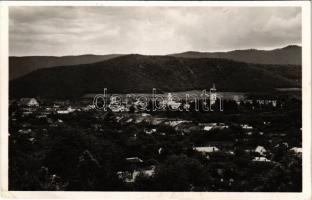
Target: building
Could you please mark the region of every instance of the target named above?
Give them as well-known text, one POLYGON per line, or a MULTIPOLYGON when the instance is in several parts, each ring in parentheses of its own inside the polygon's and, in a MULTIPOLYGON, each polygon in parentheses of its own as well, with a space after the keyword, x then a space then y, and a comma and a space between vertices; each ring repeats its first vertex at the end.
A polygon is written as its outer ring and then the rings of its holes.
POLYGON ((77 110, 70 107, 69 107, 65 110, 57 110, 57 114, 68 114, 73 112, 77 110))
POLYGON ((302 154, 302 148, 298 147, 294 147, 289 150, 289 151, 293 152, 297 154, 302 154))
POLYGON ((210 104, 212 105, 216 103, 217 99, 217 94, 215 85, 214 83, 212 88, 210 88, 210 104))
POLYGON ((250 125, 246 124, 241 124, 242 129, 247 130, 251 130, 254 128, 250 125))
POLYGON ((152 129, 144 129, 144 132, 149 135, 154 134, 152 133, 156 133, 156 129, 154 128, 152 129))
POLYGON ((39 106, 39 102, 34 98, 21 98, 19 102, 20 105, 23 106, 33 107, 37 107, 39 106))
POLYGON ((127 161, 131 163, 143 163, 143 160, 137 157, 128 157, 130 158, 126 158, 126 162, 127 161))
POLYGON ((202 153, 203 154, 211 153, 220 151, 220 149, 214 146, 210 146, 206 147, 195 147, 193 148, 194 150, 202 153))
POLYGON ((112 110, 114 112, 129 112, 129 108, 124 105, 123 104, 123 103, 120 97, 118 96, 113 96, 113 94, 110 98, 110 102, 108 106, 108 108, 112 110))
POLYGON ((209 131, 215 129, 224 130, 222 129, 229 128, 229 126, 227 125, 224 124, 226 123, 218 123, 220 124, 216 123, 200 123, 197 125, 202 126, 203 126, 203 130, 205 131, 209 131))
POLYGON ((251 161, 260 162, 270 162, 272 161, 264 157, 256 157, 251 161))
POLYGON ((151 166, 147 168, 149 169, 141 169, 135 170, 131 172, 127 171, 118 171, 117 174, 118 178, 122 180, 127 183, 134 183, 139 175, 147 176, 148 177, 152 177, 155 173, 155 166, 151 166))
POLYGON ((181 104, 182 103, 176 102, 173 100, 173 97, 171 93, 168 93, 167 100, 167 106, 169 106, 173 109, 175 110, 178 109, 181 104))
POLYGON ((265 155, 267 151, 266 150, 263 146, 257 146, 255 150, 255 152, 256 152, 263 156, 264 155, 265 155))

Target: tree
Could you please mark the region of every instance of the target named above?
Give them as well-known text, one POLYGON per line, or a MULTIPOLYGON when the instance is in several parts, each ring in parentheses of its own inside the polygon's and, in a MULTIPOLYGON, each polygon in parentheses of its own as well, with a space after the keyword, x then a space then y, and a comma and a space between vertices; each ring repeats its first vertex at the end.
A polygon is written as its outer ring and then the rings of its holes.
POLYGON ((134 113, 135 112, 135 108, 132 104, 129 108, 129 113, 134 113))
POLYGON ((203 165, 196 159, 190 158, 185 155, 175 155, 168 157, 164 164, 159 165, 156 169, 155 174, 155 181, 157 185, 157 189, 163 191, 186 191, 195 190, 201 188, 201 190, 206 190, 209 185, 210 181, 209 175, 204 169, 203 165))
POLYGON ((88 150, 85 150, 82 154, 79 159, 78 168, 79 173, 83 189, 86 190, 94 190, 96 186, 97 176, 99 173, 101 168, 98 162, 88 150))

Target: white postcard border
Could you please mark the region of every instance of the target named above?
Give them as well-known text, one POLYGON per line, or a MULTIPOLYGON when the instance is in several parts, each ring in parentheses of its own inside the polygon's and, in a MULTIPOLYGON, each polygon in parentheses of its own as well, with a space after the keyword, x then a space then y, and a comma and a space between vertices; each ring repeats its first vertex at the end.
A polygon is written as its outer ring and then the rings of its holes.
POLYGON ((0 136, 0 158, 1 196, 4 198, 21 198, 26 199, 30 198, 35 199, 41 198, 48 199, 52 199, 56 198, 61 199, 108 199, 146 199, 150 200, 157 199, 168 199, 172 200, 181 199, 235 199, 239 200, 250 199, 259 200, 270 199, 292 199, 308 200, 312 199, 311 194, 311 154, 312 150, 311 145, 311 54, 311 2, 305 1, 209 1, 211 2, 203 1, 144 1, 30 1, 0 1, 0 44, 1 48, 0 61, 1 65, 0 70, 0 104, 0 125, 1 129, 0 136), (11 6, 200 6, 259 7, 280 7, 297 6, 302 8, 302 103, 303 107, 302 118, 303 125, 302 130, 303 136, 302 140, 303 148, 303 191, 299 193, 270 193, 258 192, 254 193, 250 192, 157 192, 42 192, 8 191, 8 51, 8 8, 11 6))

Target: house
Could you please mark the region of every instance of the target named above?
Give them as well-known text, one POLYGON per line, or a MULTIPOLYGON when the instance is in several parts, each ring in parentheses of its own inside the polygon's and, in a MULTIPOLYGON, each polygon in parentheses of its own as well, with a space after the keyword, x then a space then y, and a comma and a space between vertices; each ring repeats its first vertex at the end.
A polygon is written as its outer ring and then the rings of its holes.
POLYGON ((88 105, 82 109, 85 111, 87 111, 92 110, 96 108, 95 105, 88 105))
POLYGON ((167 99, 166 103, 168 107, 169 106, 173 109, 175 110, 179 108, 181 104, 182 103, 177 102, 173 100, 173 97, 171 93, 168 93, 167 99))
POLYGON ((36 142, 36 139, 32 137, 32 138, 27 139, 32 143, 36 142))
POLYGON ((37 107, 39 106, 39 102, 34 98, 21 98, 19 102, 20 105, 23 106, 33 107, 37 107))
POLYGON ((119 123, 122 118, 123 120, 123 117, 116 116, 115 118, 117 123, 118 122, 119 123))
POLYGON ((70 105, 67 110, 70 112, 72 112, 76 111, 76 109, 71 107, 70 105))
POLYGON ((143 160, 137 157, 128 157, 130 158, 126 158, 126 162, 127 161, 131 163, 143 163, 143 160))
POLYGON ((302 148, 296 147, 294 147, 289 150, 289 151, 293 152, 297 154, 302 154, 302 148))
POLYGON ((186 134, 190 133, 194 131, 200 131, 200 127, 197 126, 197 125, 190 123, 191 121, 190 122, 180 123, 178 124, 174 127, 175 131, 176 131, 182 134, 186 134))
POLYGON ((58 109, 57 114, 68 114, 73 112, 77 110, 72 108, 73 107, 69 107, 65 110, 59 110, 58 109))
POLYGON ((151 115, 147 113, 142 113, 142 115, 141 113, 142 117, 150 117, 151 115))
POLYGON ((152 120, 150 122, 151 125, 159 125, 165 121, 167 119, 165 118, 152 118, 152 120))
POLYGON ((118 178, 119 179, 124 181, 125 182, 132 182, 132 174, 130 172, 126 171, 118 171, 116 174, 118 178))
POLYGON ((259 153, 261 155, 265 155, 267 151, 266 150, 263 146, 257 146, 255 150, 255 152, 259 153))
POLYGON ((209 131, 213 129, 217 126, 217 123, 199 123, 198 126, 202 127, 203 125, 203 130, 205 131, 209 131))
POLYGON ((30 123, 26 122, 24 123, 23 123, 20 125, 24 128, 31 127, 32 125, 30 123))
POLYGON ((205 131, 209 131, 213 129, 217 129, 222 130, 226 128, 228 128, 230 127, 224 124, 226 123, 218 123, 220 124, 214 123, 200 123, 197 125, 202 126, 203 126, 203 130, 205 131))
POLYGON ((211 126, 205 126, 203 130, 205 131, 209 131, 213 129, 213 127, 211 126))
POLYGON ((194 147, 193 150, 194 150, 201 153, 204 156, 209 160, 210 158, 210 154, 215 152, 219 152, 221 150, 214 146, 209 146, 207 147, 194 147))
POLYGON ((18 132, 18 133, 23 134, 28 134, 32 132, 32 130, 30 129, 20 129, 18 132))
POLYGON ((145 169, 134 170, 133 172, 125 171, 121 171, 117 172, 117 174, 118 178, 122 180, 127 183, 133 183, 137 180, 136 179, 140 174, 145 176, 150 177, 154 175, 155 171, 155 166, 150 166, 149 168, 145 169))
POLYGON ((217 126, 217 123, 198 123, 198 126, 211 126, 212 127, 217 126))
POLYGON ((127 123, 131 123, 133 120, 133 118, 129 118, 126 122, 127 123))
POLYGON ((22 116, 27 116, 33 114, 33 112, 31 111, 24 111, 23 113, 22 111, 22 116))
POLYGON ((57 111, 57 114, 67 114, 71 113, 67 110, 61 110, 57 111))
POLYGON ((127 112, 130 110, 127 108, 123 105, 111 105, 111 103, 108 107, 114 112, 127 112))
POLYGON ((180 124, 185 123, 189 123, 192 121, 178 120, 172 120, 164 122, 165 125, 168 125, 172 127, 175 127, 180 124))
POLYGON ((146 103, 142 101, 138 100, 134 102, 133 105, 135 106, 136 110, 139 110, 146 107, 146 103))
POLYGON ((246 133, 246 134, 250 136, 253 135, 253 132, 249 131, 246 133))
POLYGON ((156 129, 145 129, 144 132, 149 135, 150 135, 156 132, 156 129))
POLYGON ((55 104, 54 103, 53 108, 59 109, 57 108, 60 108, 60 105, 55 104))
POLYGON ((154 175, 155 171, 155 166, 151 166, 150 169, 146 169, 142 170, 143 169, 139 170, 134 170, 132 174, 132 181, 135 182, 136 177, 140 175, 141 174, 145 176, 150 177, 154 175))
POLYGON ((166 133, 164 132, 159 132, 158 135, 162 136, 166 136, 166 133))
POLYGON ((243 124, 241 125, 242 129, 248 130, 252 130, 253 128, 253 127, 247 124, 243 124))
POLYGON ((47 117, 47 115, 45 114, 39 114, 41 115, 37 115, 36 118, 41 119, 46 119, 47 117))
POLYGON ((183 109, 188 110, 190 109, 191 105, 188 103, 186 103, 183 105, 183 109))
POLYGON ((257 103, 261 105, 270 105, 270 104, 274 107, 278 106, 277 105, 277 100, 271 99, 259 99, 255 101, 257 102, 257 103))
POLYGON ((245 149, 244 151, 247 153, 252 153, 254 151, 251 149, 245 149))
POLYGON ((220 151, 221 150, 214 146, 209 146, 207 147, 194 147, 193 150, 200 152, 203 154, 211 153, 220 151))
POLYGON ((234 155, 235 154, 233 150, 232 152, 231 150, 227 152, 229 155, 234 155))
POLYGON ((161 146, 158 150, 158 154, 161 155, 163 151, 163 148, 161 146))
POLYGON ((183 130, 184 133, 190 133, 198 131, 202 130, 199 128, 201 127, 199 127, 195 125, 196 126, 192 125, 188 127, 183 130))
POLYGON ((256 157, 251 161, 262 162, 270 162, 272 161, 264 157, 256 157))
POLYGON ((148 120, 144 117, 142 117, 138 116, 137 118, 136 116, 134 123, 136 124, 143 123, 141 122, 148 120))

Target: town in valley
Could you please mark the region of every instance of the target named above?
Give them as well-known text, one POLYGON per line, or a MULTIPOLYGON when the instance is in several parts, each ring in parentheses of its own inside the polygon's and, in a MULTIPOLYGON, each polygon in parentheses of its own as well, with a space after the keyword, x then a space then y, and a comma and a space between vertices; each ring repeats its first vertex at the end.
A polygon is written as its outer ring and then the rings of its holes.
POLYGON ((16 156, 10 163, 10 175, 14 181, 18 175, 18 182, 10 182, 12 189, 45 190, 74 190, 181 191, 301 191, 301 185, 302 133, 301 122, 301 100, 297 90, 286 96, 282 91, 271 95, 263 94, 240 94, 223 95, 213 86, 208 100, 216 109, 207 111, 202 109, 196 110, 195 101, 186 102, 173 100, 171 92, 163 95, 165 110, 157 111, 140 109, 141 106, 151 107, 151 100, 146 103, 134 100, 126 105, 117 103, 115 95, 110 95, 109 103, 107 111, 96 108, 90 95, 85 95, 77 100, 53 100, 37 98, 21 98, 10 101, 10 127, 9 132, 10 156, 16 156), (24 163, 16 162, 15 159, 27 159, 24 163), (170 110, 170 106, 182 109, 174 111, 170 110))

